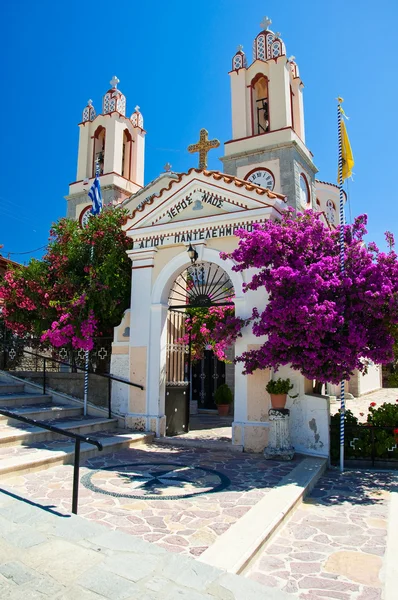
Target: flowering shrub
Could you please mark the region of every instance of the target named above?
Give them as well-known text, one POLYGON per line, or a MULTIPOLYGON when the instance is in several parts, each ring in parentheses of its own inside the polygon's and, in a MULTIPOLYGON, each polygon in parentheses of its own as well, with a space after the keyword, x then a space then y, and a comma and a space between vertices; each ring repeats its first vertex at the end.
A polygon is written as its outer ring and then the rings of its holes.
MULTIPOLYGON (((394 448, 397 442, 398 426, 398 404, 384 403, 376 409, 376 403, 372 402, 369 406, 369 411, 366 424, 361 424, 349 409, 345 411, 345 457, 348 458, 370 459, 372 455, 372 438, 374 442, 374 454, 375 458, 384 459, 398 459, 398 449, 394 448), (385 427, 389 429, 376 429, 385 427)), ((336 414, 331 417, 331 460, 337 462, 339 457, 340 439, 340 410, 336 414)), ((359 414, 363 416, 364 412, 359 414)))
POLYGON ((42 260, 31 260, 27 267, 21 266, 8 270, 0 287, 0 298, 4 299, 3 316, 6 327, 20 336, 32 335, 56 347, 67 346, 76 348, 91 349, 93 336, 102 333, 106 335, 119 323, 130 301, 131 265, 126 253, 132 243, 121 228, 128 212, 119 208, 109 208, 90 220, 83 229, 77 221, 63 219, 52 225, 47 253, 42 260))
POLYGON ((222 254, 223 258, 231 257, 236 263, 234 270, 239 271, 255 268, 256 272, 245 286, 246 291, 264 287, 268 294, 268 304, 253 309, 253 334, 263 339, 261 347, 244 353, 236 359, 244 363, 244 373, 251 373, 255 370, 289 364, 309 379, 335 383, 350 377, 355 369, 366 371, 366 358, 379 364, 391 361, 393 354, 393 330, 398 322, 398 265, 396 252, 383 253, 372 243, 366 247, 363 240, 365 234, 366 216, 358 217, 353 225, 345 225, 345 273, 340 273, 339 231, 327 228, 320 219, 320 215, 311 211, 295 216, 293 209, 288 209, 278 222, 270 221, 252 226, 254 231, 238 230, 239 246, 230 255, 222 254))
POLYGON ((369 411, 367 419, 367 423, 377 426, 387 426, 398 427, 398 404, 384 403, 377 408, 376 408, 376 403, 372 402, 369 406, 369 411))
POLYGON ((207 308, 187 308, 187 317, 185 323, 185 335, 176 342, 187 344, 191 341, 191 357, 194 361, 203 358, 205 349, 212 349, 216 357, 223 362, 228 362, 226 354, 228 347, 235 343, 236 339, 241 335, 241 329, 247 323, 243 319, 234 316, 234 305, 226 306, 214 306, 207 308))

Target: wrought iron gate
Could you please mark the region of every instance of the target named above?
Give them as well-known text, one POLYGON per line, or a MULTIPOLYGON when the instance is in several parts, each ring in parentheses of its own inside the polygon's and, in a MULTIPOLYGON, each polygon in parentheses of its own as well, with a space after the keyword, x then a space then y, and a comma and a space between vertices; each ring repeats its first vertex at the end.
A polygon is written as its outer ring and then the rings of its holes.
POLYGON ((186 313, 176 310, 171 309, 168 313, 167 323, 166 390, 166 400, 165 404, 166 420, 166 435, 171 436, 188 432, 189 428, 189 398, 190 346, 184 342, 180 341, 185 334, 185 323, 186 313))
POLYGON ((216 410, 216 406, 214 402, 214 395, 217 388, 221 385, 225 383, 225 363, 218 360, 212 350, 205 350, 203 358, 192 364, 192 400, 197 401, 198 409, 209 410, 216 410))

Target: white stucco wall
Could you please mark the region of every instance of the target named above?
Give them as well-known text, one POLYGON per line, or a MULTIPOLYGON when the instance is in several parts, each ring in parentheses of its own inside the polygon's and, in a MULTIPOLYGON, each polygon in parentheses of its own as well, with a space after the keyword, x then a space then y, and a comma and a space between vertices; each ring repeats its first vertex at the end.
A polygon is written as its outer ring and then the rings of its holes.
POLYGON ((330 438, 329 431, 330 415, 329 402, 328 397, 307 395, 304 394, 293 401, 290 407, 290 428, 291 442, 296 452, 319 456, 328 457, 330 446, 330 438))
POLYGON ((358 372, 358 379, 359 395, 363 395, 382 388, 382 366, 373 364, 368 367, 367 374, 364 375, 358 372))

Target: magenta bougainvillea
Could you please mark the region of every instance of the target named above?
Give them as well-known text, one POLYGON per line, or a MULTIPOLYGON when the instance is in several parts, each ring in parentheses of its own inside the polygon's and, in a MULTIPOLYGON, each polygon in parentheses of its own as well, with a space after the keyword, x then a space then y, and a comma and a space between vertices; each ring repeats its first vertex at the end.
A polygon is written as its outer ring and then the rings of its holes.
POLYGON ((132 243, 121 228, 127 216, 127 211, 119 208, 106 208, 101 214, 90 219, 85 227, 81 228, 78 222, 63 218, 52 226, 47 253, 42 260, 31 260, 28 266, 18 266, 7 271, 0 285, 0 296, 3 300, 2 317, 7 327, 20 337, 27 336, 56 347, 66 346, 90 350, 93 346, 93 336, 98 335, 109 335, 115 325, 119 324, 124 311, 129 307, 131 278, 131 264, 126 252, 132 243))
POLYGON ((225 306, 214 306, 207 308, 187 308, 187 317, 185 323, 185 335, 178 340, 179 343, 191 344, 191 357, 194 361, 203 358, 205 349, 211 349, 219 360, 223 362, 228 362, 227 353, 228 348, 233 345, 238 337, 242 335, 241 331, 246 322, 239 317, 235 317, 233 304, 225 306))
POLYGON ((345 273, 340 272, 339 231, 329 229, 322 221, 320 215, 311 211, 296 215, 289 209, 278 222, 272 221, 255 225, 252 232, 241 230, 236 233, 240 239, 238 248, 229 255, 236 264, 234 270, 239 271, 255 268, 256 272, 245 286, 245 291, 264 288, 268 294, 268 301, 253 310, 252 331, 262 341, 259 348, 245 352, 237 360, 243 362, 246 374, 255 370, 290 365, 309 379, 337 383, 351 375, 355 369, 365 371, 367 359, 380 363, 387 363, 393 359, 394 331, 398 322, 398 264, 391 234, 386 237, 391 250, 387 253, 380 252, 374 243, 365 245, 364 238, 367 219, 365 215, 358 217, 353 225, 345 225, 345 273))

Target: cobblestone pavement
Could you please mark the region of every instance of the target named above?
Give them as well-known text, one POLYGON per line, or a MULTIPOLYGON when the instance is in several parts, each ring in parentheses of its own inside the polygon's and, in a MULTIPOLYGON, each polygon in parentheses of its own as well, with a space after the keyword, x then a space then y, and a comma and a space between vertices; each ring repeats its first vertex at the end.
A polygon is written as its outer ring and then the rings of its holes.
MULTIPOLYGON (((346 408, 352 411, 353 413, 361 422, 366 422, 369 406, 371 402, 376 402, 377 407, 381 405, 385 402, 390 403, 395 403, 398 398, 398 388, 383 388, 383 389, 364 395, 359 398, 349 399, 346 400, 346 408)), ((339 400, 335 402, 331 402, 330 409, 332 415, 338 412, 340 406, 340 402, 339 400)))
POLYGON ((229 416, 225 417, 221 417, 216 414, 198 414, 190 417, 190 432, 171 438, 162 438, 161 441, 168 442, 175 441, 177 444, 180 440, 185 443, 193 442, 201 442, 205 448, 208 442, 216 442, 219 444, 223 444, 227 447, 232 445, 232 427, 233 417, 229 416))
POLYGON ((382 596, 382 586, 381 573, 386 546, 387 521, 390 492, 398 488, 396 476, 387 472, 348 472, 341 474, 336 470, 331 470, 321 478, 311 494, 277 535, 258 557, 245 574, 248 578, 298 595, 301 600, 323 600, 327 599, 350 600, 380 600, 382 596))
MULTIPOLYGON (((124 450, 114 454, 100 455, 86 462, 80 473, 81 481, 79 496, 79 515, 102 524, 110 528, 132 534, 176 553, 198 556, 232 525, 238 520, 302 460, 300 456, 290 463, 266 462, 262 455, 237 453, 230 451, 214 451, 202 448, 165 447, 155 444, 124 450)), ((3 487, 44 505, 54 505, 64 511, 70 513, 72 485, 72 466, 63 465, 43 471, 15 476, 2 480, 3 487)))

